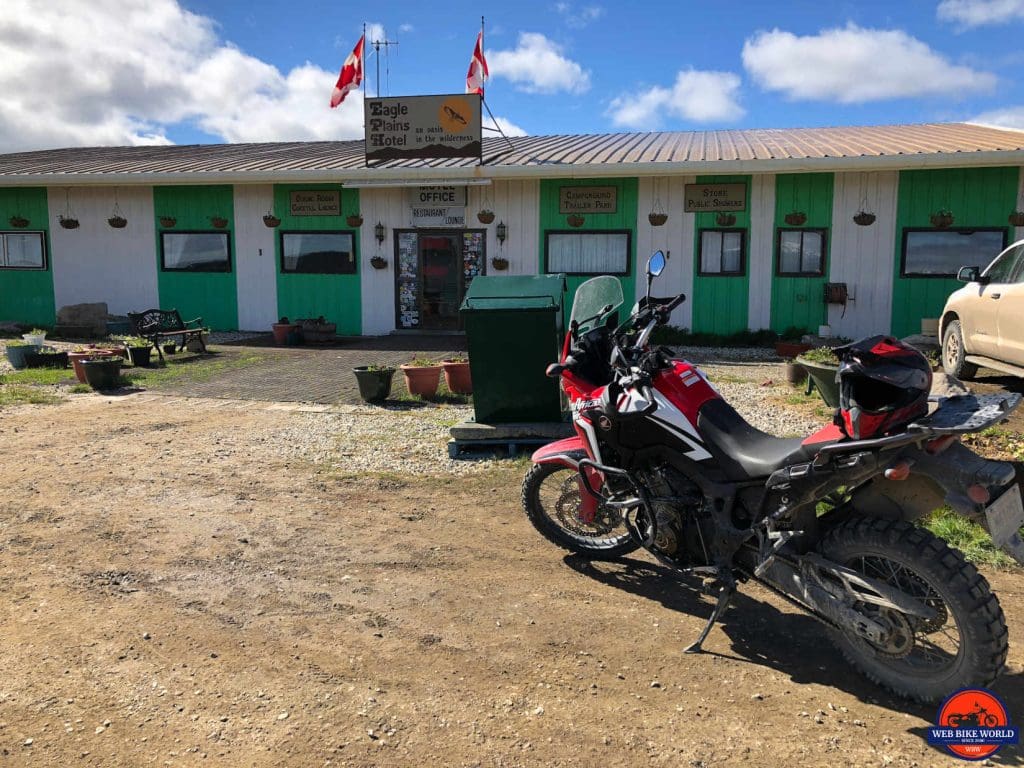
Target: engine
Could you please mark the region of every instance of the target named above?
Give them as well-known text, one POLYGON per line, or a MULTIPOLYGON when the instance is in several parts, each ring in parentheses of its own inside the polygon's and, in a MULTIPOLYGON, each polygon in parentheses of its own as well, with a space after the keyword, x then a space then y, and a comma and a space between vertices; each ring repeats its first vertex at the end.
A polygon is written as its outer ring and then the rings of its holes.
POLYGON ((708 558, 703 537, 710 532, 705 528, 711 517, 705 512, 705 499, 697 485, 676 470, 668 466, 660 466, 643 473, 643 480, 652 497, 659 500, 653 502, 656 518, 656 531, 654 545, 655 554, 670 560, 677 566, 690 567, 708 564, 708 558))

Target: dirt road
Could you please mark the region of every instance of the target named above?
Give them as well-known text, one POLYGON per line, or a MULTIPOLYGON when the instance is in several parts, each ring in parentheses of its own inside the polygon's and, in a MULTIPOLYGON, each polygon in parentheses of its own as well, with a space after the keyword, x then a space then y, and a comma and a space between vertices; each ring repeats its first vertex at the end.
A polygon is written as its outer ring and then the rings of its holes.
MULTIPOLYGON (((157 398, 87 396, 59 405, 5 409, 0 434, 0 766, 276 765, 500 766, 951 765, 955 761, 925 745, 924 734, 934 711, 893 700, 851 672, 832 650, 821 627, 754 587, 746 587, 700 657, 680 654, 711 610, 711 602, 644 557, 594 566, 566 557, 536 534, 518 509, 522 463, 462 477, 403 479, 399 465, 387 476, 343 476, 281 450, 299 415, 261 405, 197 400, 170 408, 157 398)), ((1018 723, 1024 716, 1024 606, 1019 575, 989 572, 1012 627, 1009 670, 996 687, 1018 723)))

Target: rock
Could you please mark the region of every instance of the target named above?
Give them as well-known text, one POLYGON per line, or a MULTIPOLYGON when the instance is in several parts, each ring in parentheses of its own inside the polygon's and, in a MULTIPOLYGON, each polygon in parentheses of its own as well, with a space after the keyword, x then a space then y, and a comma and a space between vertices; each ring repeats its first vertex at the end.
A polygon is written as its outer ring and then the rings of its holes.
POLYGON ((533 712, 534 715, 538 716, 543 715, 545 711, 543 706, 537 706, 533 712))
POLYGON ((655 680, 650 683, 650 687, 653 688, 661 688, 662 686, 660 682, 661 681, 655 680))
POLYGON ((105 336, 107 332, 107 326, 108 308, 105 302, 95 302, 63 306, 57 311, 57 326, 75 326, 88 328, 93 335, 105 336))
POLYGON ((30 746, 34 743, 34 739, 32 738, 28 738, 23 742, 24 746, 30 746))
POLYGON ((756 693, 751 696, 752 701, 753 700, 761 701, 764 700, 764 695, 761 693, 756 693))
POLYGON ((152 635, 148 632, 144 632, 142 636, 144 640, 150 640, 152 635))
POLYGON ((289 717, 289 713, 287 712, 281 712, 277 717, 278 721, 283 721, 289 717))

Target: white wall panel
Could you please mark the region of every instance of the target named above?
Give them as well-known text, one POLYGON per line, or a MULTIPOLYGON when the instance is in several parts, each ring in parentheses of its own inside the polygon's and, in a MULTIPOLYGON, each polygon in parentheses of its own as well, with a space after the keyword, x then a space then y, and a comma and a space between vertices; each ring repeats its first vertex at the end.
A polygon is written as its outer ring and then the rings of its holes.
POLYGON ((237 282, 238 320, 240 330, 265 331, 278 319, 277 308, 277 273, 275 251, 275 241, 278 230, 267 227, 263 222, 263 216, 273 208, 273 185, 236 185, 234 189, 234 208, 235 270, 237 282))
POLYGON ((694 269, 693 252, 695 217, 693 213, 684 213, 684 185, 695 182, 695 176, 676 176, 672 177, 640 177, 638 185, 637 236, 636 249, 636 300, 644 295, 646 290, 645 269, 646 261, 650 254, 659 249, 665 251, 669 256, 665 272, 655 280, 652 292, 659 297, 685 293, 688 299, 672 313, 671 324, 681 327, 690 327, 694 269), (649 223, 648 215, 654 208, 656 201, 660 201, 661 208, 668 216, 668 222, 656 228, 649 223))
POLYGON ((891 329, 898 180, 898 172, 835 173, 829 273, 829 282, 845 282, 854 300, 848 303, 844 315, 842 306, 830 305, 828 309, 828 321, 834 335, 858 338, 880 333, 888 333, 891 329), (851 218, 863 207, 876 214, 876 221, 870 226, 856 225, 851 218))
POLYGON ((749 202, 750 226, 748 252, 749 291, 748 296, 748 326, 752 331, 771 327, 771 291, 774 268, 774 237, 775 193, 776 179, 774 174, 760 174, 752 176, 749 202))
POLYGON ((360 230, 360 257, 362 329, 363 335, 381 335, 390 333, 396 329, 395 282, 396 258, 394 229, 408 228, 410 215, 407 199, 408 191, 402 188, 386 188, 374 189, 366 188, 360 190, 360 207, 363 218, 363 224, 360 230), (369 262, 374 255, 380 255, 389 262, 385 269, 375 269, 369 262), (384 223, 387 229, 385 241, 379 244, 374 233, 378 222, 384 223))
POLYGON ((486 227, 487 231, 486 251, 489 263, 491 258, 502 256, 510 261, 508 270, 503 273, 497 271, 488 263, 486 273, 492 275, 534 275, 538 273, 540 260, 539 215, 539 180, 497 180, 492 185, 468 187, 468 202, 466 213, 466 226, 470 229, 486 227), (476 215, 486 204, 495 214, 495 221, 485 226, 479 222, 476 215), (496 225, 503 221, 507 226, 507 237, 503 245, 498 242, 495 233, 496 225))
POLYGON ((51 252, 56 307, 89 302, 106 302, 110 313, 120 315, 159 306, 157 275, 156 239, 152 187, 124 187, 116 190, 118 208, 129 224, 123 229, 113 229, 106 221, 114 214, 115 189, 111 187, 73 188, 68 189, 52 187, 48 189, 48 199, 51 252), (68 209, 80 223, 80 228, 69 230, 59 226, 59 216, 67 214, 68 209))

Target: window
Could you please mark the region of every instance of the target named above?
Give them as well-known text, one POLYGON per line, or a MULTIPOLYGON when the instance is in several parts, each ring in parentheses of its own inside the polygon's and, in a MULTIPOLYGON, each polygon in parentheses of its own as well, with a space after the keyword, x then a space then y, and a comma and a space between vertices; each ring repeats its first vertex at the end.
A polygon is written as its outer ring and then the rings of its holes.
POLYGON ((231 264, 229 234, 216 232, 162 232, 161 237, 161 250, 162 268, 166 271, 214 272, 231 272, 231 264))
POLYGON ((778 229, 776 273, 781 276, 823 276, 825 269, 825 229, 778 229))
POLYGON ((628 275, 630 269, 631 233, 627 231, 593 232, 580 233, 574 232, 550 232, 546 232, 545 269, 547 273, 563 273, 579 275, 611 274, 616 275, 628 275))
POLYGON ((920 230, 904 229, 901 275, 907 277, 955 277, 961 266, 975 266, 982 267, 990 262, 1005 246, 1006 228, 987 229, 954 229, 944 230, 926 229, 920 230))
POLYGON ((43 232, 8 232, 0 234, 0 268, 7 269, 32 270, 43 270, 47 269, 44 236, 43 232))
POLYGON ((745 238, 745 230, 708 229, 700 231, 699 252, 699 274, 706 276, 742 276, 745 272, 744 244, 745 238))
POLYGON ((320 232, 285 232, 281 234, 281 271, 285 273, 320 274, 356 274, 356 265, 353 236, 351 232, 320 232))
POLYGON ((1018 246, 1008 250, 1000 255, 984 272, 990 283, 1007 284, 1015 282, 1014 276, 1021 260, 1020 255, 1024 247, 1018 246))

